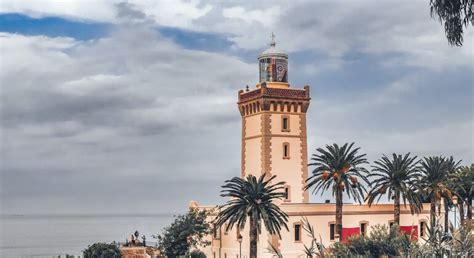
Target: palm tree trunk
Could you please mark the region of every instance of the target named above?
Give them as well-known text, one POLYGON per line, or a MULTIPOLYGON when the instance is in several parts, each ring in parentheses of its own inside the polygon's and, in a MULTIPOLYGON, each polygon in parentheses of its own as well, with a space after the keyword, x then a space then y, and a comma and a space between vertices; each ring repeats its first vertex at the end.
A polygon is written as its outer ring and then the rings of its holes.
POLYGON ((343 203, 342 190, 341 190, 338 188, 337 187, 336 194, 336 232, 338 236, 338 240, 341 241, 342 237, 342 209, 343 203))
POLYGON ((444 206, 444 212, 445 210, 444 219, 444 232, 446 233, 448 232, 449 222, 449 209, 450 211, 449 206, 447 200, 448 199, 445 199, 444 206))
POLYGON ((257 224, 254 218, 253 219, 253 215, 250 215, 250 228, 249 232, 250 246, 250 253, 249 257, 252 258, 257 258, 257 243, 258 231, 257 224))
POLYGON ((470 221, 472 221, 472 199, 473 199, 472 195, 467 198, 467 206, 466 204, 467 212, 467 219, 470 221))
POLYGON ((430 212, 430 226, 433 228, 435 224, 436 212, 436 201, 435 196, 433 196, 431 197, 430 212))
POLYGON ((464 209, 464 202, 463 204, 464 200, 462 198, 458 198, 459 213, 460 217, 460 224, 463 225, 464 225, 465 218, 464 209))
POLYGON ((394 201, 394 222, 398 225, 400 226, 400 192, 398 191, 395 192, 394 201))

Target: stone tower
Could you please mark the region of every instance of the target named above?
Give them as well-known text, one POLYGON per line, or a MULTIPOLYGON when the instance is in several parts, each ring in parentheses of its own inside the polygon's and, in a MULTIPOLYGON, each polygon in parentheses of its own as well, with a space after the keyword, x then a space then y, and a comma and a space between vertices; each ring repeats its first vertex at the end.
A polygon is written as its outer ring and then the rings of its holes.
POLYGON ((241 178, 253 173, 257 177, 266 172, 268 176, 276 175, 276 181, 286 181, 285 189, 287 197, 285 202, 296 203, 308 203, 308 192, 303 190, 308 174, 307 166, 308 162, 307 151, 306 114, 310 101, 309 85, 302 89, 293 89, 288 82, 288 55, 277 49, 273 36, 269 49, 265 50, 258 58, 259 62, 259 82, 254 89, 242 90, 238 92, 238 105, 242 120, 241 178))

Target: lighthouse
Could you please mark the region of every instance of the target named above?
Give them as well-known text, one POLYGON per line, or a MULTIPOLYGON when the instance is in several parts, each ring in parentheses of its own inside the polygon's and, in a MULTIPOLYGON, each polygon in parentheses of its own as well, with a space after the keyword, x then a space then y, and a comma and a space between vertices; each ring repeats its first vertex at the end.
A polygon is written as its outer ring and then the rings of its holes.
POLYGON ((272 39, 269 47, 258 56, 259 70, 259 81, 255 88, 238 91, 238 106, 242 119, 241 164, 241 178, 250 175, 259 176, 264 173, 268 176, 276 175, 276 181, 286 181, 284 202, 295 203, 308 203, 308 192, 303 190, 308 175, 307 166, 308 162, 307 149, 306 114, 310 101, 309 85, 301 89, 291 87, 288 81, 288 55, 279 49, 272 33, 272 39))

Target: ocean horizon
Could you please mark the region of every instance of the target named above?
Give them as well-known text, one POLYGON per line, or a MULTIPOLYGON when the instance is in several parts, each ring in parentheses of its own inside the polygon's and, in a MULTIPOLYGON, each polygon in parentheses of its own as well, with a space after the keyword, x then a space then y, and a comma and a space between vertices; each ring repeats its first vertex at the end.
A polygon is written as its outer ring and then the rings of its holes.
POLYGON ((156 243, 156 239, 151 236, 161 233, 161 230, 172 222, 173 218, 176 213, 154 213, 152 214, 0 214, 0 257, 55 257, 68 255, 81 256, 83 251, 87 246, 96 242, 125 242, 126 238, 136 231, 137 229, 141 235, 145 235, 147 243, 156 243))

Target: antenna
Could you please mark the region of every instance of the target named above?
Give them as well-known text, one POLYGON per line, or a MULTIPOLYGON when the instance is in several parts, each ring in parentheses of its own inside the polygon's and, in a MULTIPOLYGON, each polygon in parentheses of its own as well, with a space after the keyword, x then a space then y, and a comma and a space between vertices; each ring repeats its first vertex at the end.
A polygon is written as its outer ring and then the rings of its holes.
POLYGON ((276 43, 275 41, 275 37, 276 37, 274 33, 272 31, 271 35, 271 39, 270 46, 275 47, 276 43))

